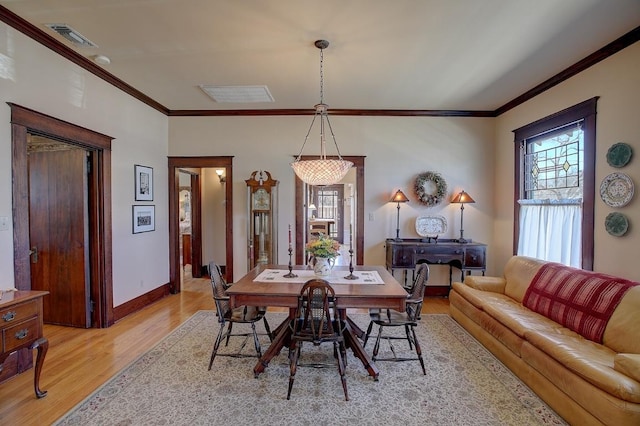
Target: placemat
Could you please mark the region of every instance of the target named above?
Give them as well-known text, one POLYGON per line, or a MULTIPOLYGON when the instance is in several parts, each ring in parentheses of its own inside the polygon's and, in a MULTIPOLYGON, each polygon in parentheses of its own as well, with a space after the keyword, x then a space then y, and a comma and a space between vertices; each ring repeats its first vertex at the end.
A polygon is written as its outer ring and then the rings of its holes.
MULTIPOLYGON (((280 282, 303 283, 313 278, 318 278, 312 270, 292 270, 298 276, 294 278, 285 278, 284 275, 288 274, 289 270, 271 269, 265 269, 253 280, 256 282, 268 282, 275 281, 280 282)), ((354 271, 353 274, 359 278, 351 280, 343 278, 349 275, 349 271, 335 270, 330 276, 322 278, 333 284, 384 284, 384 283, 377 271, 354 271)))

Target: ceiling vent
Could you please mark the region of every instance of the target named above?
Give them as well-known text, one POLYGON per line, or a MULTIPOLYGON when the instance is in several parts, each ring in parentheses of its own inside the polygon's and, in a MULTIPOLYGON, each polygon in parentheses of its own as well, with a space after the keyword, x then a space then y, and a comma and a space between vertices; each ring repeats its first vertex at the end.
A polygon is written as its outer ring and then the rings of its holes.
POLYGON ((267 103, 274 102, 274 99, 266 86, 255 85, 251 86, 226 86, 204 85, 198 85, 202 90, 216 102, 221 103, 267 103))
POLYGON ((78 47, 98 47, 97 45, 66 24, 45 24, 45 26, 49 28, 63 37, 78 47))

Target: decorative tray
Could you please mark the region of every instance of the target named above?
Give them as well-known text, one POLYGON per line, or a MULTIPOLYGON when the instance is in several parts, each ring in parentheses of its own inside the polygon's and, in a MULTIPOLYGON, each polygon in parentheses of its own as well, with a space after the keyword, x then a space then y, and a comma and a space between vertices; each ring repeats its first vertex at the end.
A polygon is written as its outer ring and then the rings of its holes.
POLYGON ((436 237, 443 234, 447 231, 447 221, 443 216, 435 215, 433 216, 421 216, 417 218, 415 223, 416 231, 419 236, 426 237, 436 237))
POLYGON ((622 207, 628 204, 631 200, 634 194, 634 185, 629 176, 623 173, 614 172, 606 176, 602 181, 600 187, 600 195, 603 201, 610 207, 622 207))

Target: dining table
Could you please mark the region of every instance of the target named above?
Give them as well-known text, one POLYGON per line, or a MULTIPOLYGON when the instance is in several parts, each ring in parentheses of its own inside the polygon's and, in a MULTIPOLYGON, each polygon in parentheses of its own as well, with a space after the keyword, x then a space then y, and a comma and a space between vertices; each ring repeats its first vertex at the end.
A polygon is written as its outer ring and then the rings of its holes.
POLYGON ((343 335, 346 347, 360 360, 370 376, 377 381, 379 374, 379 370, 358 339, 363 337, 365 333, 347 314, 347 309, 352 308, 366 309, 370 308, 391 309, 404 312, 407 292, 393 276, 382 266, 335 266, 329 276, 317 277, 309 266, 298 265, 294 266, 259 264, 226 290, 232 308, 244 305, 289 308, 289 315, 273 332, 274 337, 268 349, 260 358, 254 368, 254 374, 256 378, 265 370, 271 360, 281 352, 282 348, 289 345, 291 333, 290 322, 295 318, 298 301, 302 287, 309 279, 322 278, 329 282, 335 293, 335 306, 344 325, 343 335))

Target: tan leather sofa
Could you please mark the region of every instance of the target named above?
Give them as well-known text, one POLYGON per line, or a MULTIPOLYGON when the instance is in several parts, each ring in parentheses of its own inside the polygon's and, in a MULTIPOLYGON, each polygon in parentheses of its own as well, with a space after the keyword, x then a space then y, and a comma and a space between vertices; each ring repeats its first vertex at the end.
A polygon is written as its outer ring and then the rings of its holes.
POLYGON ((452 317, 475 337, 570 424, 579 425, 605 424, 610 425, 640 425, 640 286, 630 288, 624 295, 607 323, 601 344, 590 340, 550 319, 529 309, 522 304, 527 289, 544 261, 515 255, 506 264, 503 277, 468 276, 463 283, 455 282, 450 295, 450 312, 452 317))

